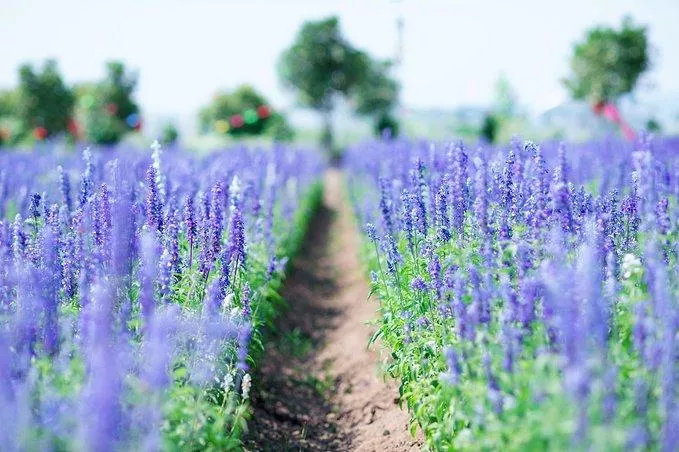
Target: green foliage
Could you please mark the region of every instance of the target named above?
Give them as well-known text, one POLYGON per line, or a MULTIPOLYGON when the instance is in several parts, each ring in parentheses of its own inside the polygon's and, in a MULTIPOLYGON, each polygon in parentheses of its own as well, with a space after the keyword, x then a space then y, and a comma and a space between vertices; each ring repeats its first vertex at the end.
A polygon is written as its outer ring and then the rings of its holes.
POLYGON ((659 133, 662 131, 662 127, 659 121, 654 118, 651 118, 646 121, 645 127, 648 132, 655 133, 659 133))
POLYGON ((219 121, 227 125, 231 117, 239 114, 243 120, 243 125, 239 127, 229 126, 225 132, 234 137, 268 135, 279 141, 290 141, 294 135, 294 131, 281 112, 272 112, 266 117, 260 117, 257 111, 257 107, 271 108, 268 100, 252 86, 245 84, 240 86, 234 92, 222 92, 217 94, 211 103, 199 112, 199 127, 204 134, 220 128, 216 127, 219 121))
POLYGON ((295 131, 294 129, 283 114, 276 112, 271 115, 268 121, 266 129, 266 134, 272 137, 274 141, 281 142, 292 142, 295 136, 295 131))
POLYGON ((492 144, 496 141, 498 133, 499 126, 499 122, 497 116, 492 113, 488 113, 484 118, 479 134, 483 138, 489 143, 492 144))
POLYGON ((398 135, 398 124, 392 112, 397 105, 399 93, 399 85, 394 79, 390 78, 388 72, 390 68, 390 62, 371 61, 368 66, 365 78, 357 85, 353 98, 355 105, 355 112, 360 115, 371 117, 375 124, 375 131, 377 135, 381 135, 385 129, 391 130, 392 137, 398 135))
POLYGON ((632 92, 639 78, 650 66, 646 26, 636 26, 629 17, 625 17, 620 30, 607 27, 596 27, 588 31, 585 40, 575 45, 574 52, 571 62, 571 74, 564 82, 574 99, 586 99, 594 103, 612 101, 621 95, 632 92))
POLYGON ((287 86, 297 91, 299 102, 303 105, 317 110, 328 111, 334 107, 334 98, 337 93, 348 94, 365 76, 369 61, 365 54, 350 44, 342 34, 337 16, 317 21, 309 21, 304 23, 291 47, 284 51, 280 59, 279 70, 280 77, 287 86))
POLYGON ((79 116, 84 124, 85 139, 90 142, 100 144, 114 144, 121 140, 124 135, 135 128, 135 124, 130 121, 131 115, 139 115, 139 108, 133 98, 137 83, 137 73, 129 73, 122 62, 113 61, 106 64, 106 77, 98 83, 88 83, 76 87, 78 102, 79 116))
MULTIPOLYGON (((218 93, 210 104, 199 112, 199 120, 201 129, 203 132, 214 130, 214 125, 216 121, 221 120, 228 121, 230 117, 237 114, 243 115, 246 110, 253 110, 262 105, 267 105, 266 99, 250 85, 241 85, 235 91, 218 93)), ((229 134, 236 136, 241 135, 260 135, 263 131, 266 120, 254 122, 250 124, 246 122, 242 127, 229 129, 229 134)))
POLYGON ((72 116, 75 99, 71 89, 66 86, 58 70, 57 63, 53 60, 47 60, 44 64, 41 71, 36 71, 31 64, 22 65, 19 70, 18 100, 16 104, 16 114, 21 122, 21 135, 25 134, 37 127, 45 128, 47 137, 57 135, 67 131, 69 122, 72 116))
POLYGON ((349 43, 341 33, 338 17, 330 17, 322 20, 304 22, 292 45, 282 53, 279 63, 279 76, 285 86, 295 91, 300 105, 314 109, 323 114, 324 126, 322 142, 326 149, 333 149, 332 114, 338 96, 349 96, 366 78, 370 65, 370 59, 366 54, 349 43))
POLYGON ((399 124, 397 120, 389 113, 385 112, 378 117, 376 121, 375 128, 375 135, 382 136, 387 134, 391 137, 396 137, 399 133, 399 124))
POLYGON ((18 90, 0 90, 0 118, 6 117, 10 117, 16 115, 18 107, 18 90))
POLYGON ((168 122, 163 128, 161 135, 161 141, 166 145, 171 145, 175 144, 178 140, 179 136, 179 132, 174 124, 168 122))

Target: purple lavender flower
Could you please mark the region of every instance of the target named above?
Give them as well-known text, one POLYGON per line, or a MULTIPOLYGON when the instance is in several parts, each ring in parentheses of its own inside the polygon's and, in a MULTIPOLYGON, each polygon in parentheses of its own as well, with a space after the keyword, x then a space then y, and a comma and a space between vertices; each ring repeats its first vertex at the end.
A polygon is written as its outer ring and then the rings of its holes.
POLYGON ((367 223, 365 227, 365 231, 368 238, 373 242, 377 243, 377 232, 375 226, 371 223, 367 223))
POLYGON ((89 147, 83 151, 83 159, 85 163, 85 169, 81 176, 79 202, 79 206, 82 210, 93 194, 94 188, 94 168, 89 147))
POLYGON ((173 271, 172 255, 168 249, 164 249, 158 264, 159 267, 157 273, 157 281, 156 285, 158 286, 159 301, 162 303, 169 303, 170 301, 171 290, 173 271))
POLYGON ((419 277, 415 277, 412 281, 411 284, 411 288, 416 291, 420 292, 424 292, 428 289, 427 285, 423 278, 419 277))
POLYGON ((241 210, 239 206, 234 205, 231 213, 230 224, 229 248, 228 246, 229 259, 233 264, 233 270, 235 271, 239 268, 246 268, 246 266, 245 235, 244 224, 241 210))
POLYGON ((213 256, 217 256, 221 248, 222 233, 224 225, 223 222, 223 208, 224 202, 223 198, 224 190, 221 183, 218 183, 213 186, 211 196, 210 221, 210 245, 212 249, 211 253, 213 256))
POLYGON ((526 142, 525 151, 533 153, 530 195, 528 203, 530 206, 530 213, 526 212, 526 216, 530 218, 533 230, 536 234, 549 216, 548 208, 550 200, 549 199, 550 188, 549 175, 545 160, 542 154, 540 147, 530 142, 526 142))
POLYGON ((30 199, 30 203, 29 212, 34 221, 38 222, 37 221, 41 216, 40 208, 41 200, 42 199, 41 195, 37 193, 32 193, 30 199))
POLYGON ((441 272, 442 272, 440 260, 436 255, 429 260, 428 267, 432 282, 432 287, 436 293, 437 301, 442 299, 443 286, 443 282, 441 272))
POLYGON ((469 191, 467 183, 467 167, 468 157, 464 145, 460 144, 455 147, 454 155, 452 184, 451 190, 453 214, 452 221, 453 228, 461 235, 463 231, 465 214, 468 207, 469 191))
POLYGON ((436 224, 438 231, 438 236, 440 240, 447 241, 451 239, 450 226, 450 222, 448 214, 448 184, 443 182, 436 193, 435 202, 435 208, 436 224))
POLYGON ((475 199, 473 208, 476 222, 482 234, 487 235, 489 234, 488 218, 488 189, 487 166, 486 162, 482 155, 474 159, 477 167, 475 178, 475 199))
POLYGON ((194 195, 190 194, 185 200, 184 211, 184 225, 187 239, 189 243, 189 260, 188 264, 190 268, 193 263, 193 254, 194 244, 197 237, 197 225, 194 202, 194 195))
POLYGON ((146 223, 151 230, 156 230, 162 232, 163 228, 162 205, 159 190, 157 183, 158 175, 156 170, 153 165, 150 165, 146 173, 146 180, 147 190, 145 207, 146 211, 146 223))
POLYGON ((444 353, 445 360, 448 368, 448 372, 443 375, 442 379, 451 385, 456 386, 459 384, 461 376, 463 371, 460 358, 457 352, 453 346, 449 346, 445 348, 444 353))
POLYGON ((666 234, 670 231, 671 225, 671 221, 669 215, 669 211, 668 207, 669 203, 667 196, 659 200, 655 209, 656 219, 658 230, 661 234, 666 234))
POLYGON ((62 201, 69 212, 73 209, 72 208, 71 185, 70 180, 68 173, 64 170, 62 166, 58 166, 59 183, 62 201))
POLYGON ((413 213, 414 211, 411 194, 409 193, 408 189, 404 189, 401 198, 402 207, 401 212, 401 221, 403 230, 404 230, 410 251, 414 254, 415 251, 414 238, 416 231, 414 225, 413 213))
POLYGON ((153 232, 147 231, 141 236, 141 258, 142 260, 140 272, 140 285, 139 300, 141 307, 143 317, 146 322, 150 322, 152 316, 155 309, 156 303, 154 292, 154 283, 158 270, 158 245, 153 232))
POLYGON ((209 317, 213 317, 217 315, 222 307, 222 303, 224 298, 221 293, 220 285, 218 279, 214 279, 209 285, 207 291, 207 296, 205 300, 204 307, 204 311, 209 317))
POLYGON ((248 320, 250 319, 252 313, 251 310, 251 290, 249 284, 246 282, 242 290, 241 299, 242 308, 243 312, 243 317, 248 320))
POLYGON ((392 217, 392 204, 389 196, 388 189, 388 182, 385 178, 380 178, 379 182, 380 192, 380 208, 385 231, 390 235, 394 235, 395 231, 393 222, 392 217))

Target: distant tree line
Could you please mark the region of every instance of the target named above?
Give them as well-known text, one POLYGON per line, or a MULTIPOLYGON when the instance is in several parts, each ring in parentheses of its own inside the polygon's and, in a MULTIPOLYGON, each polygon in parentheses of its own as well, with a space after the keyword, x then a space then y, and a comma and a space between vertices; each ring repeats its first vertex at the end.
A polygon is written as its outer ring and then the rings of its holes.
POLYGON ((137 82, 137 75, 128 71, 122 62, 112 61, 107 63, 104 78, 98 81, 78 84, 70 87, 65 83, 54 60, 47 60, 39 69, 27 63, 19 67, 19 85, 14 89, 0 92, 0 144, 14 145, 34 140, 43 140, 56 137, 65 137, 71 140, 83 140, 98 144, 113 144, 118 142, 127 132, 140 129, 142 125, 140 110, 133 97, 137 82))

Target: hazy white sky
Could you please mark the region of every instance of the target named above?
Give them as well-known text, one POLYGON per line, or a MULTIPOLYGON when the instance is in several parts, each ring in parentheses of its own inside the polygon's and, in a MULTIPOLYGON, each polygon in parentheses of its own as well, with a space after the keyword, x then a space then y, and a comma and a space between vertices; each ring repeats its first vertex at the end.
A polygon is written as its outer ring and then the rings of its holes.
POLYGON ((138 98, 145 112, 173 115, 190 115, 207 102, 218 88, 231 88, 242 82, 250 82, 265 93, 277 107, 288 107, 294 101, 277 83, 275 64, 282 49, 289 45, 302 21, 337 14, 350 41, 380 57, 392 57, 396 47, 396 17, 400 10, 405 21, 404 62, 400 72, 405 105, 415 107, 451 107, 464 104, 484 104, 491 100, 495 81, 500 73, 507 74, 522 103, 536 111, 555 105, 567 97, 558 79, 566 75, 571 44, 582 37, 586 27, 599 23, 618 25, 626 13, 650 27, 650 39, 655 48, 654 67, 645 83, 645 91, 679 92, 679 0, 581 0, 559 1, 537 0, 403 0, 399 3, 386 0, 295 0, 291 1, 259 0, 147 0, 86 1, 66 0, 0 0, 0 88, 16 84, 16 66, 25 61, 38 62, 47 57, 56 57, 67 80, 72 82, 102 77, 104 60, 118 58, 140 71, 138 98))

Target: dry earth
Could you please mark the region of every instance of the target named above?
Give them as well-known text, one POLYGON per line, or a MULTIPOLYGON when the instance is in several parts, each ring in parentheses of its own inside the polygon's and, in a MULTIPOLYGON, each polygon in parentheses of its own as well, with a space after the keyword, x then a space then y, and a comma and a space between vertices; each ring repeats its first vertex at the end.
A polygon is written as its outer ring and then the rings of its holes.
POLYGON ((312 223, 299 257, 294 260, 282 294, 291 307, 278 321, 276 336, 269 342, 258 373, 252 398, 254 414, 246 440, 246 450, 281 451, 403 451, 420 450, 422 437, 414 438, 408 433, 408 414, 397 405, 398 389, 392 382, 387 382, 379 373, 378 352, 365 348, 374 327, 366 324, 376 317, 376 302, 367 302, 369 288, 358 258, 359 238, 348 206, 342 195, 342 176, 338 170, 332 169, 327 172, 323 205, 312 223))

